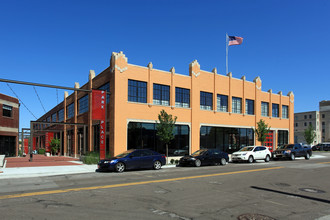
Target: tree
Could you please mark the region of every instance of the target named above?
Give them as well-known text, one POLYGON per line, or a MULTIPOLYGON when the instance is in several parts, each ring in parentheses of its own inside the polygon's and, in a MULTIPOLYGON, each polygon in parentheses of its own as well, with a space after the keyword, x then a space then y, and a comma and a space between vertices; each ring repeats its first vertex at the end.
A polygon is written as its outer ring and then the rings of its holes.
POLYGON ((314 129, 312 125, 308 125, 310 126, 308 128, 304 130, 304 137, 306 141, 307 144, 310 145, 312 144, 316 136, 315 130, 314 129))
POLYGON ((58 151, 60 147, 60 139, 54 138, 50 141, 50 143, 51 149, 54 154, 56 154, 58 151))
POLYGON ((257 124, 257 129, 254 130, 257 136, 257 140, 263 145, 266 140, 266 136, 270 131, 270 127, 268 127, 268 123, 267 125, 263 119, 261 119, 257 124))
POLYGON ((158 116, 158 121, 156 121, 157 136, 159 136, 160 140, 165 143, 166 147, 166 160, 168 160, 168 145, 170 142, 170 141, 174 139, 174 130, 177 117, 175 115, 174 119, 173 116, 170 114, 166 114, 168 113, 164 110, 161 110, 160 114, 158 116))

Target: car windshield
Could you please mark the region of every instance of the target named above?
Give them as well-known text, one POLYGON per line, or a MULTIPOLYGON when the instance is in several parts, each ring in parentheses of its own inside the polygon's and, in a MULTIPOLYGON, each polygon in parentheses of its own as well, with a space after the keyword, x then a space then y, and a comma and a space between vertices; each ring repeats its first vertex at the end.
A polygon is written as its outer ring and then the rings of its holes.
POLYGON ((126 151, 114 157, 118 158, 121 158, 125 157, 134 151, 135 150, 129 150, 127 151, 126 151))
POLYGON ((281 146, 277 149, 291 149, 295 146, 293 145, 284 145, 282 146, 281 146))
POLYGON ((205 149, 201 150, 199 150, 193 153, 192 156, 198 156, 202 155, 206 152, 208 151, 205 149))
POLYGON ((253 147, 245 147, 243 148, 242 148, 238 151, 251 151, 255 148, 253 147))

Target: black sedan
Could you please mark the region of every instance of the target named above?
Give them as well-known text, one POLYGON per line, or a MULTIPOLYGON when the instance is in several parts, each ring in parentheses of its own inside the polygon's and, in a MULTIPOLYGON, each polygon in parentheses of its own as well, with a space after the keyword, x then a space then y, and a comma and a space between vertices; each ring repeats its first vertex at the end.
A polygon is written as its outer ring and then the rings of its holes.
POLYGON ((219 150, 215 149, 200 149, 189 156, 185 156, 181 158, 180 157, 179 166, 185 166, 190 165, 198 167, 202 165, 226 165, 226 164, 229 160, 228 154, 219 150))
POLYGON ((146 149, 132 149, 122 153, 118 155, 113 158, 102 160, 98 163, 98 171, 111 171, 122 172, 129 169, 149 169, 154 168, 152 169, 159 170, 166 162, 166 157, 163 155, 153 151, 146 149))

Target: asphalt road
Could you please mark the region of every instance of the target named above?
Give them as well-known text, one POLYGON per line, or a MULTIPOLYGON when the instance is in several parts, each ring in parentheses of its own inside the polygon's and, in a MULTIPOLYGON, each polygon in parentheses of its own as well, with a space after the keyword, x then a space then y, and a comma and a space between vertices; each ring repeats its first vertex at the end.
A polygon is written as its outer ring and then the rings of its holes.
POLYGON ((155 170, 130 171, 122 173, 99 173, 18 179, 5 179, 0 181, 0 219, 175 219, 237 219, 245 214, 255 217, 259 215, 268 216, 261 219, 330 219, 330 153, 316 153, 317 158, 311 158, 310 160, 300 159, 293 161, 283 161, 259 162, 251 164, 244 163, 234 164, 230 163, 225 166, 193 167, 183 167, 155 170))

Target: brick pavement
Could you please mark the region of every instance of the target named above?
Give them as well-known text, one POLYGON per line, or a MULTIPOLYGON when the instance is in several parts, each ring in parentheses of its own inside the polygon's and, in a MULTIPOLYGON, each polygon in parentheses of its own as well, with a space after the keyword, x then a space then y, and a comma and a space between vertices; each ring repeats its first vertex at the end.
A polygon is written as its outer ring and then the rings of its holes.
POLYGON ((49 156, 49 157, 42 155, 40 155, 36 154, 38 155, 33 155, 33 159, 30 163, 29 159, 30 159, 29 155, 25 156, 27 157, 6 157, 5 160, 7 161, 6 166, 6 168, 25 167, 32 167, 53 166, 59 166, 78 165, 82 165, 71 161, 79 161, 79 159, 70 157, 58 156, 49 156))

